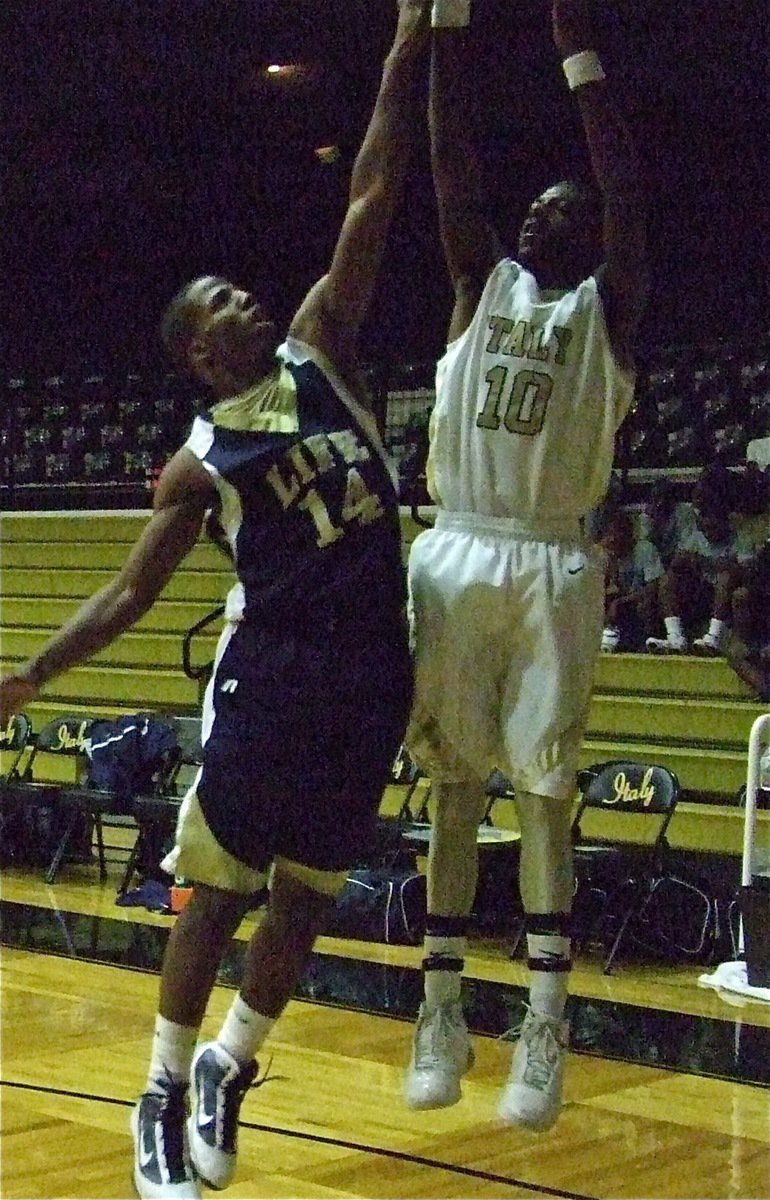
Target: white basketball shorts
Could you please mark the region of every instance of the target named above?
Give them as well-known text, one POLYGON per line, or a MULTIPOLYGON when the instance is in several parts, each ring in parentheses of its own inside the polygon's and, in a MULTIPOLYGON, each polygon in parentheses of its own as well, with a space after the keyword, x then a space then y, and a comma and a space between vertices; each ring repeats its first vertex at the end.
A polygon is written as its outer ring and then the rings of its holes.
POLYGON ((435 528, 421 533, 412 545, 409 562, 410 604, 416 668, 416 697, 406 743, 410 753, 428 776, 443 780, 486 779, 492 769, 500 768, 517 789, 562 799, 572 796, 603 623, 604 551, 574 535, 551 537, 518 528, 515 522, 466 514, 439 513, 435 528))

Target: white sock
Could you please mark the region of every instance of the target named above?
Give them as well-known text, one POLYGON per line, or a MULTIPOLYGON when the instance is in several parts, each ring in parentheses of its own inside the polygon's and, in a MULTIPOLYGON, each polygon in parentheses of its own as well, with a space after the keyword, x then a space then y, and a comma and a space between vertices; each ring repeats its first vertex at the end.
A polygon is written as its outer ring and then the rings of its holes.
POLYGON ((238 992, 233 1001, 216 1040, 239 1062, 251 1062, 255 1057, 257 1052, 275 1023, 275 1018, 267 1017, 257 1012, 245 1003, 238 992))
POLYGON ((568 983, 571 948, 571 941, 569 937, 549 934, 527 934, 528 959, 530 963, 530 984, 529 1001, 533 1011, 559 1020, 563 1018, 568 992, 568 983), (563 965, 565 969, 549 970, 539 970, 531 965, 535 961, 545 959, 563 965))
POLYGON ((673 642, 680 642, 685 640, 683 625, 680 617, 676 616, 669 616, 664 619, 664 622, 668 638, 673 642))
POLYGON ((465 937, 451 937, 431 934, 427 934, 424 939, 424 950, 423 965, 425 1000, 427 1009, 434 1009, 440 1005, 459 1002, 461 993, 462 972, 467 941, 465 937))
POLYGON ((710 641, 713 641, 718 647, 722 643, 727 627, 724 621, 714 617, 711 617, 707 635, 710 641))
POLYGON ((147 1086, 147 1091, 154 1092, 161 1090, 158 1085, 170 1077, 175 1081, 187 1081, 198 1035, 198 1028, 183 1026, 158 1015, 156 1015, 147 1086))

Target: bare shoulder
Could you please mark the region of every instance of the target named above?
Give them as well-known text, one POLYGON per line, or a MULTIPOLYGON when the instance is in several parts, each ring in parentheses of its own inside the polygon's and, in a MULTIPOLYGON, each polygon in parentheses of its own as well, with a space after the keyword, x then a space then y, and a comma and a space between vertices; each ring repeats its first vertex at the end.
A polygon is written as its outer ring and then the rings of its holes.
POLYGON ((168 462, 161 473, 155 494, 154 507, 156 512, 172 506, 180 506, 194 510, 204 510, 216 497, 216 489, 209 474, 194 453, 186 447, 182 447, 168 462))

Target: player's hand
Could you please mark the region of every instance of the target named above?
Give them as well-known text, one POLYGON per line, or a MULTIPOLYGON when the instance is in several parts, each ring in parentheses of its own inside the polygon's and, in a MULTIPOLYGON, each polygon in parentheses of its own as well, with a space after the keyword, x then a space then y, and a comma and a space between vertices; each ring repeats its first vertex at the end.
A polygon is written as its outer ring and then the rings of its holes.
POLYGON ((584 49, 595 49, 593 32, 595 24, 593 0, 552 0, 552 31, 555 44, 562 58, 566 58, 584 49))
POLYGON ((0 679, 0 725, 4 726, 12 715, 20 710, 38 695, 38 686, 21 676, 11 674, 0 679))
POLYGON ((398 16, 398 25, 400 33, 409 34, 420 31, 427 31, 430 25, 431 0, 397 0, 398 16))

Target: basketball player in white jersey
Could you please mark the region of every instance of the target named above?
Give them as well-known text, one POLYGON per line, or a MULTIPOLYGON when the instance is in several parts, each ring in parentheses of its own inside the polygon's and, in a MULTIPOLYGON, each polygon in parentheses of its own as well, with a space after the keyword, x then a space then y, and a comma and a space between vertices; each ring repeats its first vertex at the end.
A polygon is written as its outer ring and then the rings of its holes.
POLYGON ((466 929, 477 883, 477 832, 486 801, 483 782, 496 767, 513 781, 521 833, 520 886, 526 920, 530 1002, 498 1110, 504 1122, 537 1131, 553 1126, 560 1109, 568 1024, 564 1018, 570 957, 569 921, 573 886, 570 823, 576 769, 603 620, 603 562, 582 534, 582 519, 603 497, 610 477, 616 431, 630 408, 634 386, 632 346, 646 291, 644 222, 633 147, 594 48, 588 0, 553 0, 553 34, 584 125, 597 192, 565 181, 549 188, 529 207, 514 259, 505 256, 484 217, 469 128, 469 94, 475 71, 468 59, 468 4, 455 0, 433 34, 430 103, 432 158, 442 241, 455 295, 446 351, 438 364, 427 475, 438 518, 413 544, 409 567, 416 650, 416 698, 408 741, 410 751, 432 780, 436 805, 428 865, 428 921, 423 960, 425 990, 405 1084, 406 1102, 414 1109, 448 1106, 460 1099, 460 1080, 474 1058, 460 1000, 466 929))

